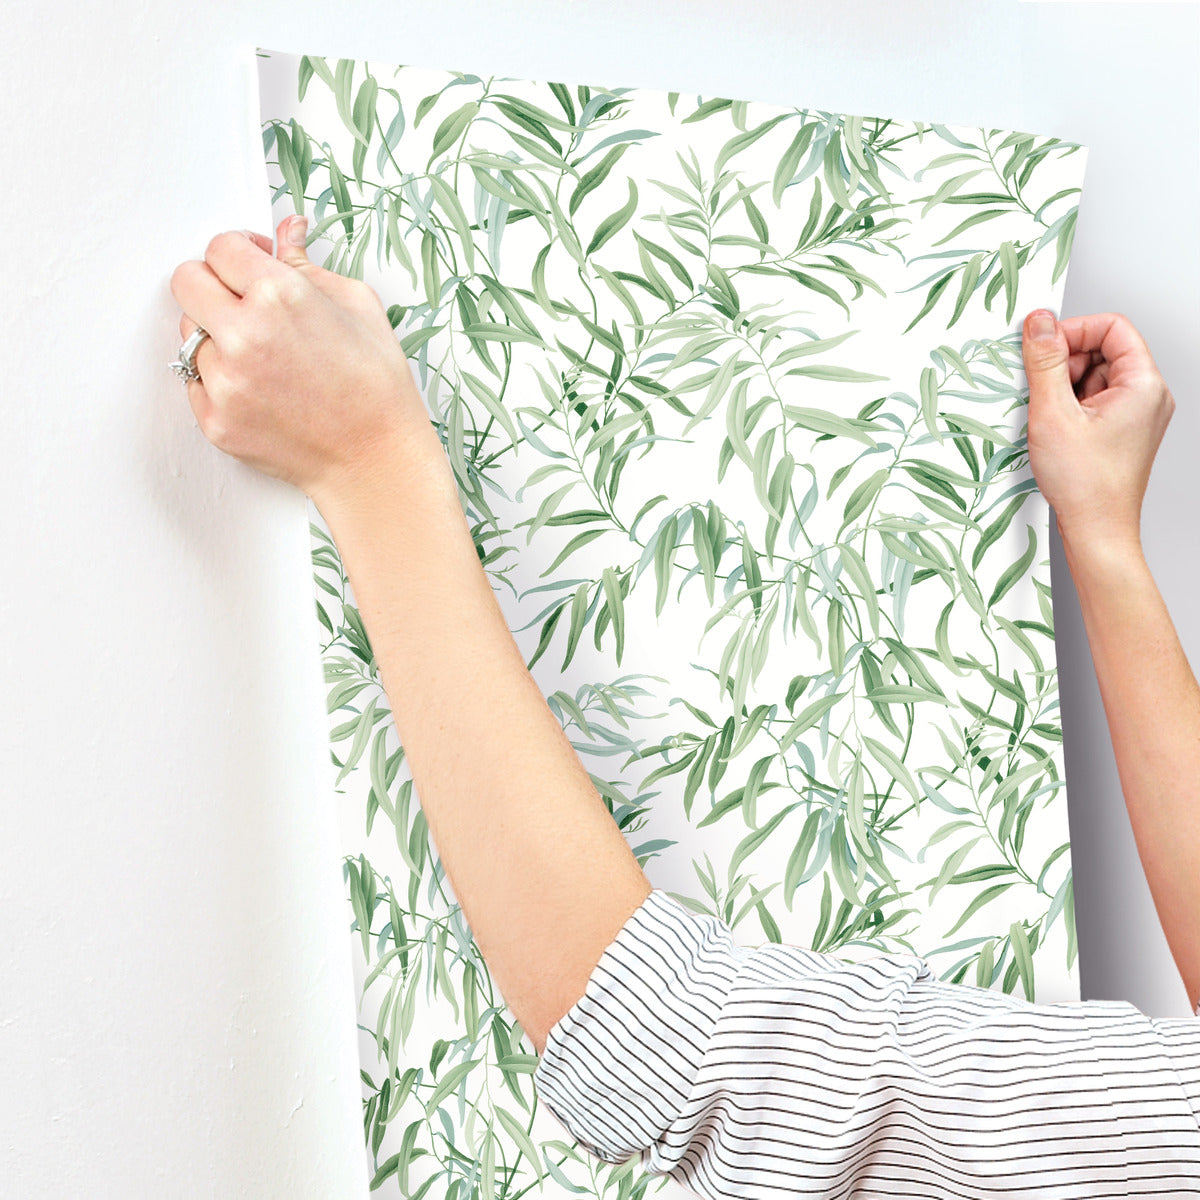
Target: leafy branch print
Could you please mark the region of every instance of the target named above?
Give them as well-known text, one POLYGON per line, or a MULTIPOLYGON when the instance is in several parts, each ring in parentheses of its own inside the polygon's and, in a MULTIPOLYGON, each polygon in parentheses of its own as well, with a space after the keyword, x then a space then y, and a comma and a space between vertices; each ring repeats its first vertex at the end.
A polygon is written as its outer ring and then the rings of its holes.
MULTIPOLYGON (((310 212, 326 268, 373 282, 411 364, 452 467, 477 551, 538 683, 635 854, 684 905, 765 937, 848 957, 902 949, 924 955, 947 980, 1039 997, 1047 979, 1069 986, 1076 950, 1047 550, 1048 514, 1028 467, 1018 315, 1061 296, 1082 186, 1083 147, 1056 138, 706 97, 260 53, 292 99, 262 117, 273 203, 310 212)), ((430 844, 362 622, 329 532, 313 509, 312 553, 335 778, 350 839, 344 865, 362 1006, 364 1132, 375 1188, 403 1196, 518 1197, 529 1191, 636 1198, 650 1185, 633 1166, 598 1164, 543 1123, 529 1079, 537 1061, 494 987, 430 844)))

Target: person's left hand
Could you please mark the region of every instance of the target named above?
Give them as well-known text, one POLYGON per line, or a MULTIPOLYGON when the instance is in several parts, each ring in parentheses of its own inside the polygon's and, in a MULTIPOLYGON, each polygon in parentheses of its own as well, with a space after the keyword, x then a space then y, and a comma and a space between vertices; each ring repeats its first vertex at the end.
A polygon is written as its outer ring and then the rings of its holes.
POLYGON ((369 285, 324 269, 308 261, 305 246, 306 218, 289 216, 277 225, 277 258, 268 237, 247 232, 225 232, 210 240, 203 260, 181 262, 170 279, 171 292, 184 311, 179 328, 184 339, 200 324, 210 335, 199 347, 194 362, 202 380, 187 382, 188 398, 202 432, 219 449, 318 498, 371 471, 396 442, 429 425, 429 415, 380 298, 369 285))

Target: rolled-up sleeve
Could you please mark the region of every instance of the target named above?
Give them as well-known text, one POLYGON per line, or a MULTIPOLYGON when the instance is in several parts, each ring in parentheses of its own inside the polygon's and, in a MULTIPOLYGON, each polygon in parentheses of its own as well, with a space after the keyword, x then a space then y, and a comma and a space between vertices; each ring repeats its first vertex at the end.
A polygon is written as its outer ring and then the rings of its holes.
POLYGON ((1200 1052, 1200 1023, 1174 1022, 1168 1040, 1131 1003, 1107 1001, 1037 1005, 999 992, 940 981, 924 959, 907 953, 876 954, 857 963, 788 945, 739 946, 719 919, 695 913, 655 888, 606 948, 578 1001, 551 1028, 533 1080, 540 1099, 571 1137, 596 1158, 615 1165, 636 1155, 644 1171, 669 1175, 702 1197, 867 1196, 1062 1197, 1200 1194, 1200 1121, 1171 1056, 1200 1052))

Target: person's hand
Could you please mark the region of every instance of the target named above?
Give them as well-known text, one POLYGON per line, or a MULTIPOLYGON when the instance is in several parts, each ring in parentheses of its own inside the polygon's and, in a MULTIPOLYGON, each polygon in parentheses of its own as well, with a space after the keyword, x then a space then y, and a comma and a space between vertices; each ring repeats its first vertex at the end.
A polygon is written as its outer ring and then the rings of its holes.
POLYGON ((1140 514, 1153 460, 1176 405, 1142 337, 1123 314, 1102 313, 1051 321, 1049 337, 1039 337, 1034 322, 1046 309, 1028 314, 1023 329, 1023 357, 1029 384, 1028 450, 1031 467, 1040 491, 1054 511, 1063 541, 1101 540, 1140 543, 1140 514))
POLYGON ((324 269, 308 261, 305 246, 306 218, 289 216, 277 225, 277 258, 268 237, 246 232, 225 232, 211 239, 203 260, 180 263, 170 279, 171 292, 184 311, 179 330, 185 339, 198 324, 211 335, 200 344, 194 360, 202 381, 188 381, 188 398, 202 432, 219 449, 318 498, 369 471, 399 439, 421 429, 430 432, 429 416, 379 296, 367 284, 324 269))

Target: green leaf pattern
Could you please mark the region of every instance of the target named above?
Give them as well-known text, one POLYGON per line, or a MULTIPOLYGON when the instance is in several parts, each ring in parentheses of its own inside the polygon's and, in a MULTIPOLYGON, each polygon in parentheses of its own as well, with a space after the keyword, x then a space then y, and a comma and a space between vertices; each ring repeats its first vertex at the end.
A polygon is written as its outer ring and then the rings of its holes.
MULTIPOLYGON (((638 858, 681 903, 727 922, 745 942, 783 941, 854 959, 887 950, 921 953, 945 979, 1040 999, 1079 996, 1048 559, 1048 510, 1028 467, 1019 317, 1061 297, 1087 151, 1059 138, 632 89, 546 83, 261 52, 264 149, 277 216, 293 209, 313 215, 313 260, 375 286, 409 357, 454 472, 477 549, 528 664, 638 858)), ((633 1166, 599 1165, 538 1114, 531 1078, 537 1060, 492 982, 430 845, 369 644, 334 544, 313 508, 312 553, 361 1003, 364 1128, 375 1188, 406 1197, 642 1196, 650 1183, 633 1166)))

